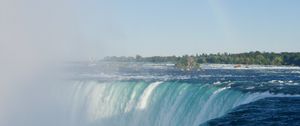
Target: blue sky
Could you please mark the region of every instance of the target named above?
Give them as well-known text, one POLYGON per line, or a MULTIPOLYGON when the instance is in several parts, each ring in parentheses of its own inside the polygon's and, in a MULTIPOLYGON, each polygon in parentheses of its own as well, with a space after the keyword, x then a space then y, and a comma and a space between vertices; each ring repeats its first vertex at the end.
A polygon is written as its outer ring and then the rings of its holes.
POLYGON ((115 0, 110 2, 98 1, 82 1, 80 18, 85 40, 90 42, 93 47, 101 46, 106 55, 132 55, 139 54, 147 56, 156 55, 177 55, 203 53, 232 52, 232 53, 252 51, 254 50, 279 52, 284 51, 300 51, 300 7, 300 0, 250 0, 246 1, 242 0, 169 0, 162 1, 158 0, 144 1, 136 0, 115 0))
POLYGON ((1 3, 2 8, 1 18, 4 19, 1 24, 12 32, 9 33, 4 29, 2 34, 10 34, 13 38, 19 39, 23 41, 27 40, 35 45, 40 44, 43 48, 37 46, 39 50, 43 51, 48 49, 50 53, 56 52, 55 56, 63 53, 77 59, 93 57, 98 58, 115 55, 120 56, 134 56, 138 54, 145 56, 162 55, 178 55, 202 53, 213 53, 224 52, 235 53, 253 51, 267 51, 278 52, 287 51, 291 52, 300 51, 300 0, 182 0, 111 0, 107 1, 103 0, 33 0, 14 2, 8 0, 1 3), (15 34, 24 34, 23 38, 18 37, 13 37, 15 34), (16 28, 11 29, 10 25, 16 28))

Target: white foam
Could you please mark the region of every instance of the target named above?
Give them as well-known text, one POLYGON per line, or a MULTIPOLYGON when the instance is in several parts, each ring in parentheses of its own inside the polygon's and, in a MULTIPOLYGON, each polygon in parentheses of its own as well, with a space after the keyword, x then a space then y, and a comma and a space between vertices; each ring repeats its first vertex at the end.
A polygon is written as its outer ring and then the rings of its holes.
POLYGON ((236 64, 203 64, 200 66, 204 69, 298 69, 296 70, 300 69, 300 67, 294 66, 281 66, 265 65, 241 65, 240 67, 236 67, 235 68, 236 64))
POLYGON ((155 89, 156 88, 163 82, 156 82, 149 84, 149 85, 144 91, 141 97, 137 107, 139 109, 145 109, 147 106, 149 102, 149 99, 152 93, 155 89))

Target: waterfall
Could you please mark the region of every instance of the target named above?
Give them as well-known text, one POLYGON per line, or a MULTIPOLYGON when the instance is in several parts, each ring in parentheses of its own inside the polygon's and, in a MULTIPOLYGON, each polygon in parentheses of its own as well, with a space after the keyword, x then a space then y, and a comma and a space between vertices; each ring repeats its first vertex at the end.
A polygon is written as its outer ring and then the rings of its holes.
POLYGON ((61 91, 64 92, 60 97, 64 103, 67 115, 70 119, 71 125, 86 126, 169 126, 197 126, 207 121, 224 115, 234 108, 242 104, 245 104, 268 96, 268 94, 258 93, 245 93, 231 89, 227 87, 218 87, 208 84, 191 84, 179 82, 140 82, 134 81, 108 82, 86 81, 77 81, 64 87, 61 91))

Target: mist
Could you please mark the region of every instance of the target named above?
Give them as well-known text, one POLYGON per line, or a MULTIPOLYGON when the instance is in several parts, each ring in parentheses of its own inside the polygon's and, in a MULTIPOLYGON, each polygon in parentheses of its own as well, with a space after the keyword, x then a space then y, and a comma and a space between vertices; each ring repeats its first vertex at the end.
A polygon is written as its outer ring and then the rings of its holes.
MULTIPOLYGON (((145 56, 159 56, 225 52, 234 53, 260 50, 274 52, 299 51, 299 22, 297 1, 287 2, 282 6, 281 2, 276 2, 271 6, 267 0, 262 3, 234 1, 227 2, 189 1, 140 1, 132 0, 128 1, 82 0, 0 0, 0 126, 64 126, 111 125, 125 122, 132 126, 142 124, 150 118, 158 118, 158 122, 149 122, 145 126, 160 122, 163 117, 164 124, 173 124, 171 117, 177 114, 166 113, 170 107, 176 113, 177 107, 187 108, 179 101, 175 102, 178 98, 171 92, 162 92, 156 91, 158 97, 167 95, 175 99, 173 103, 168 97, 162 97, 165 109, 161 109, 161 115, 157 116, 153 106, 149 108, 151 99, 160 99, 151 97, 157 87, 161 87, 160 84, 174 76, 176 82, 181 82, 183 78, 188 77, 184 72, 177 76, 167 70, 176 70, 171 63, 162 65, 133 63, 113 64, 89 63, 90 59, 99 60, 106 56, 134 56, 138 54, 145 56), (139 80, 144 79, 145 82, 113 83, 109 79, 122 80, 139 80), (67 68, 74 73, 65 70, 65 64, 77 62, 76 67, 67 68), (124 66, 128 67, 124 73, 118 73, 124 66), (155 83, 145 81, 148 78, 155 83), (143 67, 151 72, 144 71, 143 67), (145 111, 147 116, 143 117, 145 111), (131 120, 127 121, 128 116, 131 120)), ((223 113, 214 112, 211 116, 218 117, 233 108, 222 109, 222 105, 212 106, 204 101, 215 103, 206 99, 201 100, 202 96, 197 99, 207 107, 221 108, 223 113)), ((196 120, 195 125, 210 118, 202 120, 208 113, 194 102, 200 118, 193 116, 196 120)), ((207 97, 217 98, 216 95, 223 91, 230 93, 226 88, 214 88, 207 97)), ((227 97, 230 101, 237 101, 241 104, 255 100, 257 94, 251 95, 246 94, 251 100, 236 99, 227 97)), ((177 113, 178 117, 172 120, 181 121, 185 116, 177 113)), ((193 87, 184 83, 183 86, 198 90, 198 87, 193 87)), ((175 92, 183 93, 179 84, 175 92)), ((238 96, 244 96, 239 92, 232 92, 238 96)), ((185 90, 186 97, 190 96, 189 91, 185 90)), ((185 100, 184 96, 180 96, 179 100, 185 100)), ((187 99, 185 105, 190 105, 187 99)), ((288 80, 286 82, 292 83, 294 81, 288 80)), ((161 104, 157 102, 157 107, 161 104)))
MULTIPOLYGON (((0 125, 11 126, 52 126, 69 125, 63 108, 61 102, 62 98, 57 97, 58 90, 64 87, 59 85, 57 76, 60 72, 59 66, 66 61, 88 60, 92 52, 93 43, 88 42, 84 36, 80 31, 81 27, 78 23, 81 15, 77 9, 81 1, 61 0, 0 0, 0 59, 1 63, 0 68, 0 121, 0 125)), ((96 45, 101 51, 102 45, 99 40, 96 45)), ((102 53, 98 49, 97 53, 102 53)))

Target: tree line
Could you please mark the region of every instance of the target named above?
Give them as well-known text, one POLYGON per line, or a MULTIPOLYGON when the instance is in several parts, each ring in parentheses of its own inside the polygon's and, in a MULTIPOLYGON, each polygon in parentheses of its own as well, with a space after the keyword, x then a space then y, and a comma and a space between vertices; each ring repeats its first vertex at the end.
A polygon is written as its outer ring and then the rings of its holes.
POLYGON ((187 61, 192 61, 198 64, 212 63, 217 64, 246 64, 250 65, 254 64, 259 65, 283 65, 300 66, 300 53, 296 52, 284 52, 280 53, 268 52, 263 52, 255 51, 257 52, 252 52, 233 54, 228 53, 206 54, 205 53, 201 54, 192 55, 174 56, 161 56, 143 57, 139 55, 137 55, 134 57, 118 57, 114 56, 110 57, 106 57, 102 60, 107 61, 129 62, 144 62, 161 63, 165 62, 179 64, 179 65, 186 64, 187 61))

